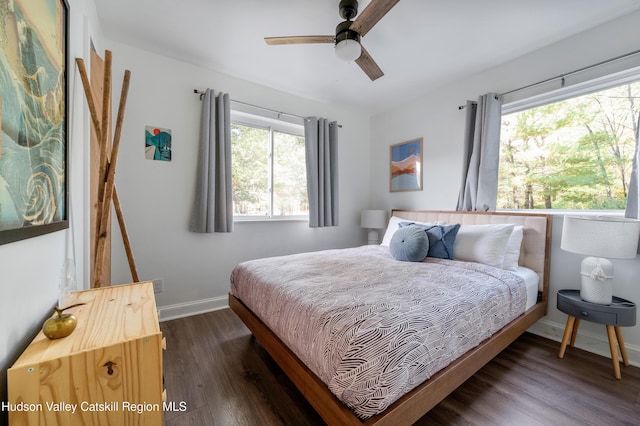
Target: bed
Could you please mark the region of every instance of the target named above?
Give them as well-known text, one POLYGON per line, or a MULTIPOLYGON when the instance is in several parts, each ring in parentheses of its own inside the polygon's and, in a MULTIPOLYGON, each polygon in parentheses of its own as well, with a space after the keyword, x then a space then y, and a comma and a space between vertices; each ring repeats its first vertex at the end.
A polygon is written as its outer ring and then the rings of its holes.
POLYGON ((229 305, 288 376, 327 424, 408 425, 415 422, 547 313, 551 220, 549 215, 493 212, 462 212, 394 210, 382 245, 317 252, 242 262, 232 272, 229 305), (442 229, 454 228, 458 234, 455 248, 463 259, 427 258, 420 262, 399 262, 390 255, 389 239, 400 226, 428 226, 442 229), (507 268, 503 246, 500 267, 491 264, 491 246, 478 245, 486 228, 508 228, 507 235, 520 231, 514 267, 507 268), (471 329, 472 325, 481 325, 479 330, 471 329))

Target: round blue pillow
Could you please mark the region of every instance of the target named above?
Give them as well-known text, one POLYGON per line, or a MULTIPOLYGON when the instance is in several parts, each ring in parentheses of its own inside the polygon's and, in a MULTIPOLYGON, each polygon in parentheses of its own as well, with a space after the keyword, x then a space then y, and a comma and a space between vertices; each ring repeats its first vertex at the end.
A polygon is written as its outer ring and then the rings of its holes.
POLYGON ((394 233, 390 243, 390 251, 392 255, 396 260, 403 261, 420 262, 426 258, 429 248, 429 239, 424 229, 412 225, 400 228, 394 233))

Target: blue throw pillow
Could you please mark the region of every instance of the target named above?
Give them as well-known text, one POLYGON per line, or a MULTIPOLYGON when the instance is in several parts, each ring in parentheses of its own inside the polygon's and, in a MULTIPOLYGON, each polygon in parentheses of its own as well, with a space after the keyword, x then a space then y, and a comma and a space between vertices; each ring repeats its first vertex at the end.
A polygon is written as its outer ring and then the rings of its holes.
POLYGON ((424 260, 429 250, 429 239, 422 228, 415 226, 407 226, 399 229, 394 234, 390 242, 390 251, 392 255, 396 260, 405 261, 418 262, 424 260))
POLYGON ((446 259, 454 259, 454 250, 455 240, 461 224, 447 225, 439 225, 417 224, 410 222, 401 222, 398 227, 402 228, 411 226, 422 228, 428 237, 429 243, 428 257, 432 257, 446 259))

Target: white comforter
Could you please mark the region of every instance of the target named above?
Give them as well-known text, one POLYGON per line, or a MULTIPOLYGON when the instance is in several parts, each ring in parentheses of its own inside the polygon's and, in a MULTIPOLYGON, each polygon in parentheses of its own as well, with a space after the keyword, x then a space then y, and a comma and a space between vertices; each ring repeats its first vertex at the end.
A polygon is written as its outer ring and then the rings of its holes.
POLYGON ((428 258, 423 263, 399 262, 392 258, 387 247, 364 246, 357 248, 325 251, 247 261, 238 265, 231 274, 231 292, 248 306, 329 388, 332 392, 361 418, 365 419, 382 411, 390 404, 524 312, 526 296, 523 280, 513 273, 481 264, 428 258))

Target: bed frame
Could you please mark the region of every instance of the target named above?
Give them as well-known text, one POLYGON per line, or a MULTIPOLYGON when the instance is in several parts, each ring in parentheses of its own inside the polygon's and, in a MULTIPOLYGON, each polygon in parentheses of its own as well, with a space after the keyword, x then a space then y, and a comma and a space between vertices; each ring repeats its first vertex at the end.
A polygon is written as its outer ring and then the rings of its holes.
POLYGON ((412 221, 471 224, 512 223, 525 226, 520 264, 536 271, 541 278, 537 303, 528 310, 478 346, 470 350, 448 366, 389 406, 385 411, 362 422, 353 412, 335 397, 323 382, 308 368, 286 346, 255 314, 233 295, 229 294, 229 305, 328 425, 410 425, 414 423, 496 356, 538 320, 546 315, 547 307, 551 230, 551 216, 542 214, 490 212, 461 212, 392 210, 392 215, 412 221))

